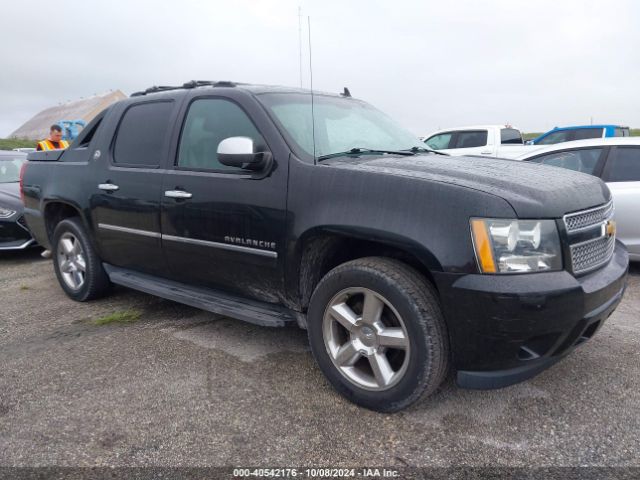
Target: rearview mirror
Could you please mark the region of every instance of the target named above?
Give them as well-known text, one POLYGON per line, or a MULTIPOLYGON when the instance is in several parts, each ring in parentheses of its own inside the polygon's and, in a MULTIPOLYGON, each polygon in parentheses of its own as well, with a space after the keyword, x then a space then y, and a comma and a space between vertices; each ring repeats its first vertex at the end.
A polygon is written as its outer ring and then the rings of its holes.
POLYGON ((236 136, 238 137, 230 137, 223 140, 219 143, 217 150, 218 159, 223 165, 251 170, 259 170, 265 167, 270 159, 270 152, 256 152, 254 143, 252 139, 248 137, 236 136))

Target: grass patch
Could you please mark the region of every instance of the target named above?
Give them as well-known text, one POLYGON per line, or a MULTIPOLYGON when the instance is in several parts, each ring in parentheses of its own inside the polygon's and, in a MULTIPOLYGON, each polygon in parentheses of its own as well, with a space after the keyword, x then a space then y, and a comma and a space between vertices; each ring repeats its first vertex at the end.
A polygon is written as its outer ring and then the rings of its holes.
POLYGON ((13 138, 7 139, 0 139, 0 150, 11 150, 15 148, 26 148, 30 147, 35 148, 38 142, 32 140, 13 138))
POLYGON ((140 311, 132 310, 127 310, 125 311, 115 312, 93 320, 91 323, 99 326, 111 324, 123 324, 132 323, 140 319, 141 315, 140 311))
POLYGON ((25 285, 21 285, 20 288, 20 290, 29 290, 30 288, 29 286, 25 285))

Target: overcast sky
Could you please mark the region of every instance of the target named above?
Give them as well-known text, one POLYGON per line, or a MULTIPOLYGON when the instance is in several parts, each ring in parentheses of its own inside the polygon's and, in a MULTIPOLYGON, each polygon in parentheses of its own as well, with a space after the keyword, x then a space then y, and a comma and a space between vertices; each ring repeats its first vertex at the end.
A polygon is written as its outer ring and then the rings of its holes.
POLYGON ((526 131, 544 131, 556 125, 608 122, 640 127, 640 2, 632 0, 614 2, 559 0, 521 1, 494 0, 404 1, 341 0, 127 1, 3 1, 0 29, 0 138, 8 135, 37 112, 52 105, 116 88, 129 93, 157 84, 180 84, 191 79, 210 79, 299 86, 300 82, 298 28, 298 6, 302 8, 304 64, 303 85, 309 87, 307 29, 307 16, 311 17, 314 89, 339 92, 347 85, 354 96, 378 106, 416 134, 426 134, 434 129, 482 123, 511 123, 526 131))

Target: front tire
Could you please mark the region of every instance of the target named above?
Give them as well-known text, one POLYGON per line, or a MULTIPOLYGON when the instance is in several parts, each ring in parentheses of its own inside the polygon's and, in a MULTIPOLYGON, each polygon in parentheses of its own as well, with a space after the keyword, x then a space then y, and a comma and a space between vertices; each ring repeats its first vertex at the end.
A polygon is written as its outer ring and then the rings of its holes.
POLYGON ((376 411, 393 412, 403 409, 425 394, 430 395, 440 386, 448 370, 448 343, 445 325, 435 290, 419 273, 407 265, 392 259, 377 257, 369 257, 348 262, 333 269, 320 281, 311 298, 308 313, 308 335, 313 354, 320 368, 334 388, 352 402, 376 411))
POLYGON ((83 302, 103 296, 109 289, 110 281, 89 239, 79 218, 75 217, 63 220, 57 224, 53 234, 52 251, 52 256, 56 275, 62 288, 68 296, 74 300, 83 302))

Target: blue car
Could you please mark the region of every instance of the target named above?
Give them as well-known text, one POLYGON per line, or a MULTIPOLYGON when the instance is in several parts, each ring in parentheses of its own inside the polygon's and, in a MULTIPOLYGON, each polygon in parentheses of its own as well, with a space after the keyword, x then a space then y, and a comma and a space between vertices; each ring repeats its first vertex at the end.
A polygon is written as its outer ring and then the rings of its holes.
POLYGON ((586 125, 580 126, 556 127, 534 139, 527 142, 527 144, 544 145, 550 145, 569 141, 596 138, 619 137, 626 137, 630 136, 630 128, 616 125, 586 125))

